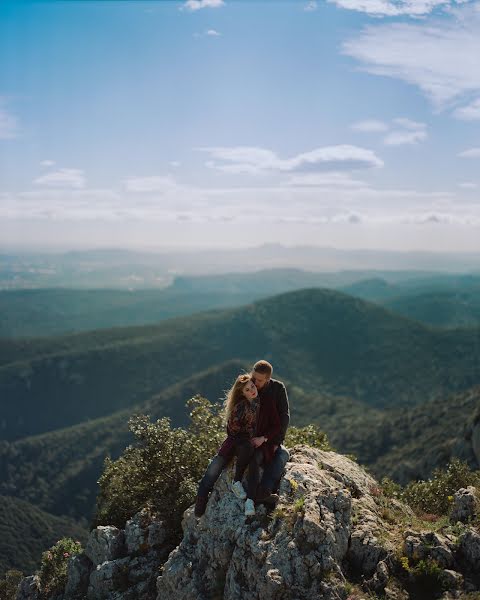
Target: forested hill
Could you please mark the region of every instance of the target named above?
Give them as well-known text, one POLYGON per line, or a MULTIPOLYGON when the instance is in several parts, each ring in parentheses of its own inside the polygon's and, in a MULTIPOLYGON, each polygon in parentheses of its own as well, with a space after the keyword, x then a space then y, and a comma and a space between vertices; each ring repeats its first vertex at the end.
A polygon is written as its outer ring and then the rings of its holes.
POLYGON ((2 342, 3 361, 10 355, 15 362, 8 362, 0 368, 0 395, 2 406, 2 438, 12 439, 60 428, 139 404, 167 387, 182 381, 193 373, 208 369, 228 360, 239 359, 248 364, 260 357, 267 357, 285 377, 304 388, 315 389, 333 395, 346 395, 374 407, 413 405, 439 395, 468 388, 480 381, 480 329, 442 331, 416 323, 371 303, 332 290, 310 289, 282 294, 236 309, 203 313, 186 318, 173 319, 150 326, 97 331, 56 338, 18 342, 2 342))

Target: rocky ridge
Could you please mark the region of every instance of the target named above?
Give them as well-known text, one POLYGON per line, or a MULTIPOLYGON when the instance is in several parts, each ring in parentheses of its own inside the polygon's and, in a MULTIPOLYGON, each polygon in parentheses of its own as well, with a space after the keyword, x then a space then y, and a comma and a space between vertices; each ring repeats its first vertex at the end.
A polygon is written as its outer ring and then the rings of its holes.
MULTIPOLYGON (((183 539, 174 550, 168 546, 165 524, 144 510, 133 517, 122 530, 112 527, 98 527, 92 531, 84 553, 69 559, 67 586, 57 600, 81 599, 132 600, 233 600, 250 599, 295 600, 332 599, 353 600, 379 595, 390 599, 461 598, 480 589, 480 532, 474 520, 478 515, 478 501, 475 488, 460 489, 455 496, 450 523, 445 522, 441 528, 419 526, 419 521, 408 507, 397 500, 385 497, 376 481, 359 465, 345 456, 298 445, 292 451, 281 486, 279 505, 270 513, 261 505, 254 517, 244 517, 242 503, 228 490, 232 472, 227 470, 216 483, 203 518, 195 519, 192 506, 184 512, 183 539)), ((42 596, 35 575, 21 580, 16 600, 39 600, 42 596)))

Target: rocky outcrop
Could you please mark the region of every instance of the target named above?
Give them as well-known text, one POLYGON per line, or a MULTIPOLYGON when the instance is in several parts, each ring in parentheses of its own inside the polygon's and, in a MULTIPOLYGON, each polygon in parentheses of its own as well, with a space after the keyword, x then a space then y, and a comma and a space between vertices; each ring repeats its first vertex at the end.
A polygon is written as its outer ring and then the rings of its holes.
MULTIPOLYGON (((230 492, 231 470, 226 470, 216 483, 203 518, 195 519, 192 506, 184 512, 183 538, 176 548, 169 547, 164 523, 145 510, 138 512, 122 529, 106 526, 92 530, 84 553, 69 559, 67 586, 59 600, 241 600, 312 600, 358 600, 376 595, 393 600, 425 600, 429 598, 460 598, 468 592, 480 590, 480 534, 471 517, 452 521, 438 531, 414 527, 419 522, 410 509, 400 501, 385 496, 377 482, 357 463, 344 456, 303 446, 293 448, 279 492, 280 499, 276 509, 269 511, 261 505, 253 517, 245 517, 243 503, 230 492), (429 596, 424 589, 434 590, 429 596), (434 586, 421 587, 426 582, 434 586)), ((38 581, 32 576, 21 582, 16 600, 40 600, 38 581)), ((453 507, 461 517, 471 509, 474 489, 457 491, 453 507)))
POLYGON ((158 600, 174 595, 179 600, 222 598, 229 600, 270 598, 274 600, 346 597, 346 577, 352 573, 360 573, 386 583, 387 575, 376 568, 391 549, 383 534, 383 525, 372 491, 378 488, 377 483, 356 463, 343 456, 306 447, 299 447, 293 451, 281 486, 279 506, 268 516, 263 506, 252 519, 244 517, 242 503, 228 491, 228 473, 222 477, 213 493, 204 516, 197 522, 191 509, 186 511, 183 522, 184 540, 171 554, 158 581, 158 600))

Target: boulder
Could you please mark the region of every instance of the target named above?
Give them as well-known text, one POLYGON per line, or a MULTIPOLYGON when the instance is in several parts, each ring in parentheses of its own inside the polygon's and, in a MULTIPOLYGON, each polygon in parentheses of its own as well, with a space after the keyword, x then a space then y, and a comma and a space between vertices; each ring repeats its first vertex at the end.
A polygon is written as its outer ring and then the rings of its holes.
POLYGON ((114 560, 125 555, 124 532, 113 526, 99 526, 91 531, 85 549, 86 556, 92 561, 94 565, 100 565, 104 562, 114 560))
MULTIPOLYGON (((222 598, 228 600, 250 599, 301 600, 346 597, 345 587, 346 579, 342 567, 347 558, 357 557, 359 565, 366 565, 375 574, 380 557, 386 554, 375 534, 380 522, 370 490, 377 484, 357 463, 336 453, 298 445, 293 451, 280 487, 280 500, 275 510, 269 515, 264 507, 257 507, 257 514, 251 518, 244 517, 243 504, 229 489, 229 472, 224 472, 214 488, 203 517, 197 521, 191 507, 184 513, 182 542, 170 555, 157 582, 158 600, 173 597, 178 600, 222 598), (357 540, 353 553, 348 549, 354 532, 357 540), (358 517, 358 525, 352 526, 352 508, 358 517), (357 550, 357 545, 366 547, 366 551, 357 550)), ((385 584, 385 574, 380 566, 377 577, 380 586, 385 584)))
POLYGON ((40 600, 40 594, 39 581, 37 575, 32 575, 22 579, 19 584, 16 596, 16 600, 40 600))
POLYGON ((472 486, 468 486, 467 488, 462 488, 457 491, 454 496, 454 502, 450 514, 450 520, 455 523, 458 521, 465 523, 472 520, 476 516, 478 509, 479 501, 476 488, 472 486))
POLYGON ((86 595, 88 587, 90 574, 94 567, 92 561, 83 553, 71 557, 68 562, 67 569, 67 583, 65 589, 65 600, 83 599, 86 595))

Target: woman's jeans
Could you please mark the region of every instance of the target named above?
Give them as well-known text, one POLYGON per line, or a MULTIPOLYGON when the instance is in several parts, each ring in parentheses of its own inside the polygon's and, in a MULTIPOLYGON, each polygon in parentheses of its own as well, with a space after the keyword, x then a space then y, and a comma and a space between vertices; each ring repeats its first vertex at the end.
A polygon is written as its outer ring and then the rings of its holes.
MULTIPOLYGON (((265 466, 261 482, 261 486, 273 492, 278 488, 285 466, 289 459, 289 451, 283 446, 279 446, 277 449, 271 462, 265 466)), ((217 454, 210 462, 204 475, 199 485, 198 495, 206 497, 210 493, 213 488, 215 483, 228 463, 230 459, 217 454)), ((263 453, 258 453, 263 457, 263 453)))

